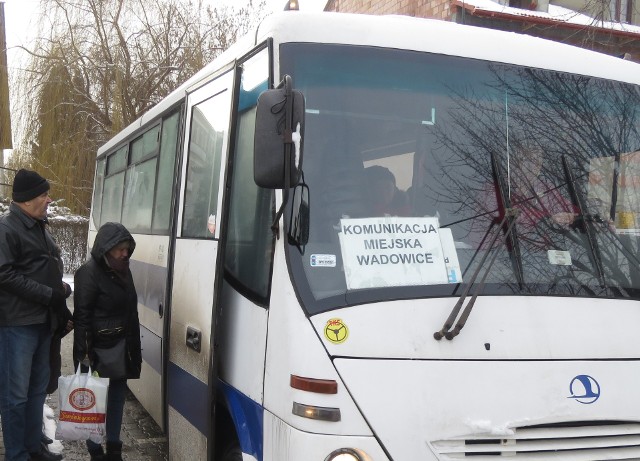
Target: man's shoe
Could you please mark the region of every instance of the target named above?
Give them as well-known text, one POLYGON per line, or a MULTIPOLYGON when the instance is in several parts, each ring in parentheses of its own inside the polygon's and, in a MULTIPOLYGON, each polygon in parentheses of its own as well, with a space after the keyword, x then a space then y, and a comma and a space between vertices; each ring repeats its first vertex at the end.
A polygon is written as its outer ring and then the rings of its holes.
POLYGON ((113 442, 107 441, 106 444, 106 455, 105 460, 110 461, 123 461, 122 454, 122 442, 120 441, 113 442))
POLYGON ((98 445, 98 447, 91 450, 89 450, 90 460, 91 461, 106 461, 107 459, 105 455, 104 451, 101 445, 98 445))
POLYGON ((48 451, 42 450, 40 452, 34 453, 30 453, 30 461, 61 461, 64 457, 60 454, 52 453, 48 451))

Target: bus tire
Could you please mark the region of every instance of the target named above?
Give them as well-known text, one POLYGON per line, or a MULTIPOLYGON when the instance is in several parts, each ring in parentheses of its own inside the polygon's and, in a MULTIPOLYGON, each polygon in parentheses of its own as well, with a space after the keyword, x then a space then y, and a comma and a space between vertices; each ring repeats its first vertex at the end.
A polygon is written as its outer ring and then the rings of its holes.
MULTIPOLYGON (((214 461, 243 461, 242 452, 233 421, 225 405, 218 405, 215 417, 216 420, 215 451, 214 461)), ((219 401, 223 401, 219 395, 219 401)))
POLYGON ((228 444, 224 449, 221 456, 219 461, 243 461, 242 451, 238 443, 234 439, 234 441, 228 444))

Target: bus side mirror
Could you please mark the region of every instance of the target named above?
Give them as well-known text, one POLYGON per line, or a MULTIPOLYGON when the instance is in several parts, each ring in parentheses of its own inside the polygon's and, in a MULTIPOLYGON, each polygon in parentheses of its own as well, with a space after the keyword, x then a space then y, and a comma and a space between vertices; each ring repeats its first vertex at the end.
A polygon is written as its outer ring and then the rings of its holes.
POLYGON ((310 215, 310 208, 309 187, 304 181, 304 175, 301 182, 294 188, 293 193, 292 206, 290 220, 288 228, 288 242, 298 248, 303 255, 304 253, 304 246, 308 243, 309 237, 310 215))
POLYGON ((258 186, 270 189, 283 189, 287 187, 292 187, 298 184, 302 163, 305 106, 303 93, 291 89, 291 80, 290 76, 286 76, 278 88, 265 91, 258 98, 255 127, 254 148, 254 181, 258 186), (289 177, 288 185, 285 179, 287 173, 289 177))

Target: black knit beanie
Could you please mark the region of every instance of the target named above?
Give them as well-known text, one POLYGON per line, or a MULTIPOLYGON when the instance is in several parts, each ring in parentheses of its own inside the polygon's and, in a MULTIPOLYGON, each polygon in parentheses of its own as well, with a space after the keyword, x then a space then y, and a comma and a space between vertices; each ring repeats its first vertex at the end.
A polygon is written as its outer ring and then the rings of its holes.
POLYGON ((24 169, 20 169, 15 176, 13 184, 12 199, 16 202, 26 202, 37 197, 50 189, 50 185, 48 181, 37 173, 37 172, 24 169))

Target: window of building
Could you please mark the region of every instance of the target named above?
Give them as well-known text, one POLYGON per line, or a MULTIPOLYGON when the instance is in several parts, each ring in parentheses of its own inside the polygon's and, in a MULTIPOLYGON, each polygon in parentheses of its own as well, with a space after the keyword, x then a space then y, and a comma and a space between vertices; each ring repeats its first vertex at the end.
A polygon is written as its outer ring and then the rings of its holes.
POLYGON ((635 14, 634 7, 634 0, 612 0, 610 4, 610 12, 612 20, 618 22, 631 24, 635 23, 634 18, 635 14))

